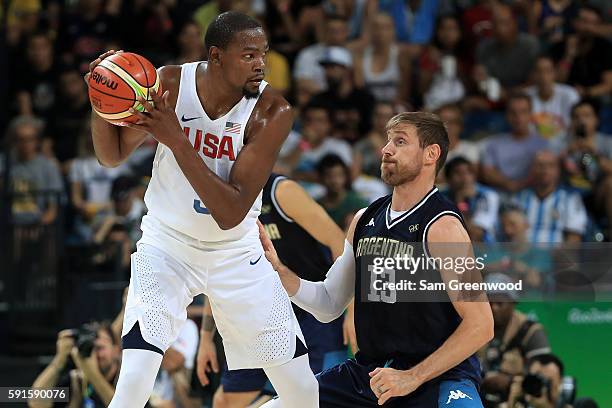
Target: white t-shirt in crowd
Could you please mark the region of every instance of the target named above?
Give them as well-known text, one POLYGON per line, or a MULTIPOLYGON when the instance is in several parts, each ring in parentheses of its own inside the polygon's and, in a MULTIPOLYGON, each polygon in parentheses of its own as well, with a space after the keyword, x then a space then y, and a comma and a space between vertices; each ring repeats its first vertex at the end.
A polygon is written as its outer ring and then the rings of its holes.
POLYGON ((580 97, 576 90, 571 86, 563 84, 554 84, 552 97, 547 100, 542 100, 539 95, 535 86, 528 87, 525 92, 530 96, 532 101, 533 119, 539 134, 543 137, 547 139, 553 140, 566 133, 571 121, 571 108, 579 101, 580 97))
POLYGON ((74 160, 70 168, 69 175, 69 180, 73 183, 77 182, 81 184, 85 192, 87 201, 89 202, 102 204, 111 201, 110 195, 113 181, 120 176, 128 172, 128 167, 124 164, 114 168, 105 167, 100 164, 95 156, 83 158, 78 158, 74 160))

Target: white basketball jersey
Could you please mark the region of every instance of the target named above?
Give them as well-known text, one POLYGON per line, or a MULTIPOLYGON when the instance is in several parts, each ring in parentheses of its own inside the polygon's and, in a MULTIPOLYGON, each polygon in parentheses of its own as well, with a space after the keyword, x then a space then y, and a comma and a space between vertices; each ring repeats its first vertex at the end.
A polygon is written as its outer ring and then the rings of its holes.
MULTIPOLYGON (((151 178, 145 197, 148 213, 162 223, 186 235, 205 242, 220 243, 240 240, 249 237, 248 241, 259 239, 256 223, 261 207, 261 191, 257 198, 243 221, 232 229, 222 230, 215 221, 182 172, 170 149, 160 143, 157 148, 154 160, 151 178)), ((196 89, 196 72, 198 64, 207 62, 195 62, 182 65, 179 91, 175 111, 185 135, 208 168, 223 180, 228 181, 231 169, 244 143, 244 132, 248 121, 259 98, 242 98, 229 112, 215 120, 210 119, 201 104, 196 89)), ((267 83, 263 80, 259 89, 262 93, 267 83)))

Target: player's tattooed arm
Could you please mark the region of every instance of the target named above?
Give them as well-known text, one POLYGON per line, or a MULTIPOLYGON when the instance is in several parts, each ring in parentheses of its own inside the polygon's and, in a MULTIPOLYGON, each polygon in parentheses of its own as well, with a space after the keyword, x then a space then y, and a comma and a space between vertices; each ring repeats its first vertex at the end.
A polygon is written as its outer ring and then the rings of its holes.
POLYGON ((211 340, 215 333, 216 326, 212 312, 212 307, 211 309, 210 301, 206 297, 205 303, 203 307, 202 322, 201 332, 201 336, 205 336, 211 340))
POLYGON ((216 351, 216 347, 213 340, 215 329, 215 322, 212 313, 212 309, 208 298, 206 298, 203 310, 203 314, 202 327, 200 331, 200 338, 197 356, 197 375, 202 385, 208 385, 210 381, 207 373, 213 372, 218 373, 219 371, 219 366, 216 351))

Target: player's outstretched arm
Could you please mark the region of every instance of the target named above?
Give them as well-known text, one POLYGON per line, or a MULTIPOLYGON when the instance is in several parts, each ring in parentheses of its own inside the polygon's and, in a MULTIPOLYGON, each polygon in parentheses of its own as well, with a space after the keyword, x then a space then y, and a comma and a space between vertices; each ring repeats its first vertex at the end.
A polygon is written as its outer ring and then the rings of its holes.
MULTIPOLYGON (((121 164, 144 140, 146 136, 146 132, 132 129, 111 124, 103 119, 92 109, 91 118, 91 126, 94 149, 99 162, 106 167, 115 167, 121 164)), ((89 71, 85 76, 85 81, 88 85, 88 78, 92 70, 105 58, 116 53, 113 49, 102 54, 95 60, 90 63, 89 71)))
POLYGON ((355 276, 355 260, 352 245, 355 227, 364 210, 360 210, 355 216, 348 230, 342 255, 336 260, 328 272, 323 282, 313 282, 300 279, 288 268, 278 260, 270 240, 266 236, 262 226, 260 224, 260 236, 268 259, 279 274, 286 290, 294 303, 314 316, 321 322, 329 322, 339 317, 344 311, 354 296, 355 276))
MULTIPOLYGON (((284 98, 274 90, 266 89, 258 101, 245 130, 245 144, 237 156, 227 182, 222 179, 207 167, 184 134, 170 100, 170 93, 167 89, 161 96, 153 91, 151 95, 154 105, 139 99, 149 113, 131 112, 140 118, 136 124, 127 124, 130 128, 142 130, 152 134, 155 139, 170 148, 181 170, 220 228, 226 230, 235 227, 243 220, 268 179, 281 147, 289 133, 293 120, 293 114, 290 106, 284 98)), ((171 75, 162 68, 159 72, 164 85, 166 76, 171 75)))
POLYGON ((278 204, 283 212, 318 241, 330 249, 334 260, 342 254, 344 242, 344 233, 317 202, 313 200, 301 186, 293 180, 286 179, 279 182, 275 191, 275 197, 278 204))

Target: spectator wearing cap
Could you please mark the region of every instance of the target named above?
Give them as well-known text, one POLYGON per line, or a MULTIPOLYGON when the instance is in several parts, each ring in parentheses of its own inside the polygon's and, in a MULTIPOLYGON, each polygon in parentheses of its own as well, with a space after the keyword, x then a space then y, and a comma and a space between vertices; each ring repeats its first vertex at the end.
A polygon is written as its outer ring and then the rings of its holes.
POLYGON ((574 22, 576 34, 568 36, 565 41, 554 47, 551 51, 558 62, 557 67, 558 77, 561 82, 565 82, 575 87, 581 97, 599 98, 608 95, 612 92, 612 45, 605 36, 601 37, 594 29, 602 25, 602 18, 598 9, 582 5, 574 22))
POLYGON ((327 90, 325 70, 319 63, 329 47, 345 47, 348 39, 348 26, 346 20, 339 16, 331 15, 326 17, 323 38, 322 42, 317 43, 304 48, 299 52, 294 63, 293 74, 298 91, 307 92, 313 94, 327 90))
POLYGON ((6 170, 4 160, 10 159, 10 185, 9 190, 14 196, 12 202, 12 214, 16 222, 22 224, 39 224, 47 225, 53 223, 57 219, 60 196, 64 190, 61 174, 55 162, 42 155, 40 151, 40 141, 43 125, 42 121, 32 116, 18 116, 10 122, 7 133, 10 146, 10 157, 0 156, 0 173, 6 170))
POLYGON ((522 92, 511 95, 508 99, 506 107, 506 116, 511 129, 509 133, 505 133, 490 137, 484 141, 485 145, 481 161, 481 177, 483 182, 508 193, 516 192, 526 187, 529 183, 529 171, 534 155, 539 151, 548 147, 547 141, 539 136, 531 126, 532 113, 531 98, 522 92))
POLYGON ((201 401, 190 396, 190 381, 199 342, 198 329, 196 325, 191 319, 187 319, 179 332, 178 337, 164 354, 158 374, 156 378, 151 396, 148 403, 153 407, 164 407, 201 408, 201 401))
POLYGON ((539 134, 553 143, 564 137, 570 125, 570 120, 572 107, 579 101, 580 97, 574 88, 568 85, 555 82, 555 66, 553 60, 547 56, 540 56, 536 61, 533 74, 534 85, 525 89, 526 94, 530 96, 532 102, 533 112, 533 120, 539 134))
POLYGON ((530 187, 522 190, 515 195, 514 202, 524 210, 529 224, 528 238, 530 243, 545 243, 556 244, 564 242, 580 242, 587 226, 587 214, 583 204, 581 195, 575 190, 560 185, 560 160, 552 151, 541 151, 536 154, 532 166, 533 181, 530 187))
POLYGON ((315 103, 327 106, 332 115, 332 120, 335 136, 353 143, 367 134, 371 127, 371 116, 375 103, 375 99, 367 90, 355 87, 353 76, 353 60, 349 51, 342 47, 328 47, 319 62, 324 67, 328 90, 316 95, 311 99, 315 103))
MULTIPOLYGON (((493 289, 487 291, 494 319, 494 338, 478 352, 485 376, 481 388, 486 400, 493 403, 506 401, 514 376, 523 374, 526 365, 526 361, 538 355, 550 353, 550 346, 542 325, 532 320, 527 316, 515 309, 519 294, 515 291, 503 289, 493 289)), ((499 273, 490 273, 485 278, 485 283, 501 285, 507 285, 514 282, 509 276, 499 273)))
POLYGON ((483 40, 478 46, 476 53, 476 59, 478 63, 486 67, 488 74, 498 79, 504 87, 509 88, 518 86, 526 83, 538 53, 539 47, 537 39, 528 34, 518 32, 517 23, 510 6, 498 4, 493 8, 493 37, 483 40))
POLYGON ((494 229, 497 222, 497 216, 499 208, 499 196, 494 190, 476 183, 476 177, 475 170, 472 163, 463 157, 459 156, 447 162, 444 169, 447 182, 448 188, 444 193, 457 207, 461 211, 467 226, 467 230, 472 240, 479 242, 493 242, 495 235, 494 229))

